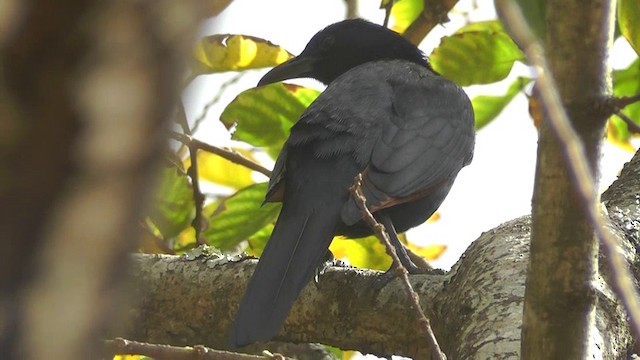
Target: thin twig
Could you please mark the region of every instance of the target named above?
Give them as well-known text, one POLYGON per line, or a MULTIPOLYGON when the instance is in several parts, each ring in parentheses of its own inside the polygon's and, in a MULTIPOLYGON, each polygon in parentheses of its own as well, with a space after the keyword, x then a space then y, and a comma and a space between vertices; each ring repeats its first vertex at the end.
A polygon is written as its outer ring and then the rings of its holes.
POLYGON ((627 106, 637 102, 640 102, 640 94, 638 94, 633 96, 625 97, 614 98, 614 104, 617 109, 622 109, 627 106))
POLYGON ((424 0, 424 9, 405 31, 402 35, 417 46, 436 25, 445 23, 449 21, 448 14, 451 9, 457 4, 458 0, 424 0))
POLYGON ((629 117, 620 110, 617 110, 613 113, 617 116, 627 124, 628 131, 632 133, 640 133, 640 126, 636 123, 629 117))
POLYGON ((195 133, 201 124, 205 119, 209 111, 213 106, 219 102, 222 96, 226 91, 228 87, 236 83, 244 76, 246 72, 240 72, 228 80, 221 85, 216 94, 209 102, 205 104, 201 113, 194 121, 192 132, 195 133))
POLYGON ((394 4, 394 0, 390 0, 384 7, 385 11, 385 16, 383 21, 383 25, 386 29, 388 26, 388 25, 392 8, 394 4))
POLYGON ((366 199, 361 189, 362 183, 362 174, 358 174, 354 180, 354 184, 350 189, 351 193, 362 210, 364 214, 364 219, 375 232, 378 238, 382 241, 397 267, 397 271, 401 278, 405 290, 410 300, 413 309, 418 317, 418 321, 421 328, 430 343, 432 351, 432 359, 446 359, 446 355, 441 350, 431 327, 430 322, 423 312, 420 305, 419 297, 412 287, 410 283, 407 270, 401 263, 395 249, 391 244, 388 234, 384 226, 376 221, 366 204, 366 199))
POLYGON ((254 161, 231 149, 218 147, 201 141, 186 135, 174 132, 170 132, 170 137, 187 145, 193 144, 200 150, 209 152, 217 155, 232 162, 246 167, 252 170, 263 174, 268 177, 270 177, 272 172, 268 169, 255 162, 254 161))
POLYGON ((201 190, 199 180, 198 162, 197 157, 198 151, 198 147, 192 142, 187 145, 189 150, 190 162, 190 166, 187 172, 188 176, 191 178, 195 210, 195 215, 191 225, 194 228, 196 241, 199 245, 206 243, 201 239, 201 235, 206 226, 203 215, 203 212, 205 197, 201 190))
POLYGON ((629 316, 631 324, 637 339, 640 334, 640 298, 633 282, 634 277, 630 272, 626 262, 619 251, 615 239, 605 226, 605 221, 598 210, 593 178, 587 162, 583 145, 571 126, 561 102, 548 66, 544 57, 544 51, 529 28, 520 10, 515 2, 508 0, 497 0, 496 5, 501 11, 505 24, 518 44, 522 47, 531 64, 537 68, 539 74, 537 80, 540 92, 541 99, 549 115, 546 119, 550 128, 558 139, 566 164, 567 169, 572 176, 578 196, 587 217, 606 252, 614 288, 629 316))
POLYGON ((184 134, 191 136, 192 132, 189 126, 186 116, 184 105, 182 101, 178 101, 178 111, 176 115, 176 121, 180 126, 184 134))
POLYGON ((165 345, 147 343, 128 340, 121 338, 117 338, 113 340, 106 340, 104 344, 106 352, 112 355, 142 355, 158 359, 189 360, 193 359, 212 360, 259 360, 279 358, 277 359, 284 359, 284 357, 276 357, 279 355, 265 356, 261 356, 235 353, 215 350, 199 345, 192 347, 180 347, 165 345))
POLYGON ((640 126, 635 121, 621 111, 625 108, 625 107, 632 104, 640 101, 640 94, 636 95, 627 97, 610 97, 605 103, 605 107, 607 108, 608 114, 614 114, 617 116, 627 124, 628 131, 632 133, 640 133, 640 126))

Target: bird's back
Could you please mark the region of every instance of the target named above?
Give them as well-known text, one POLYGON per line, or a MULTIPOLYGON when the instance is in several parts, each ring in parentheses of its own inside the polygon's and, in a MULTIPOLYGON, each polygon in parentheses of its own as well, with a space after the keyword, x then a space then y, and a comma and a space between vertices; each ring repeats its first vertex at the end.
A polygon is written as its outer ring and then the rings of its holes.
MULTIPOLYGON (((315 102, 311 105, 293 128, 286 146, 288 152, 302 145, 311 147, 316 156, 324 158, 346 155, 351 157, 355 168, 364 173, 364 188, 369 206, 374 209, 396 208, 389 213, 397 219, 398 231, 404 231, 425 221, 437 208, 445 197, 460 169, 471 162, 475 139, 473 112, 469 99, 460 87, 420 65, 407 61, 393 60, 367 63, 354 68, 333 81, 315 102)), ((348 199, 343 206, 341 223, 337 232, 349 236, 362 236, 370 234, 371 230, 361 221, 362 213, 353 199, 348 199)), ((345 190, 352 184, 345 184, 345 190)))

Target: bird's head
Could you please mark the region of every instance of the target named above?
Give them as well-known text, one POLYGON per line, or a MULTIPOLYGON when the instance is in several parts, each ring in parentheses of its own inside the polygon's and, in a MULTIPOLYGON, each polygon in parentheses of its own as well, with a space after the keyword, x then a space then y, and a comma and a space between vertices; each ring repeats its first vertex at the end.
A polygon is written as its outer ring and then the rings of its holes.
POLYGON ((371 61, 401 59, 414 62, 428 67, 429 65, 424 55, 417 47, 397 33, 379 25, 360 19, 351 19, 332 24, 314 35, 300 55, 272 69, 259 82, 259 86, 294 78, 313 78, 327 85, 340 75, 357 66, 371 61))

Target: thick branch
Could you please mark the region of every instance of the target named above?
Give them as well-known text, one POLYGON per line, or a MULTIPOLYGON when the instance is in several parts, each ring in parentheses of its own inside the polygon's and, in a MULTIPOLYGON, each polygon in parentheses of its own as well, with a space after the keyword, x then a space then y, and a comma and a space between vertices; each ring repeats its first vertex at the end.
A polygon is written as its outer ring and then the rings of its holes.
MULTIPOLYGON (((519 358, 521 318, 531 221, 525 217, 507 223, 483 234, 465 253, 449 274, 440 276, 426 275, 412 275, 409 280, 417 292, 446 354, 453 359, 490 358, 519 358)), ((134 294, 141 304, 127 312, 131 319, 126 337, 148 342, 178 345, 200 344, 219 349, 226 349, 227 329, 256 262, 252 260, 231 263, 228 259, 202 258, 189 260, 185 257, 149 255, 135 255, 133 272, 139 283, 134 294)), ((380 355, 402 354, 416 358, 425 356, 422 336, 399 281, 394 281, 379 291, 375 291, 376 272, 346 268, 330 268, 317 285, 309 284, 297 302, 278 339, 305 342, 320 342, 348 349, 355 349, 380 355)), ((640 246, 640 151, 622 172, 620 177, 603 196, 613 223, 611 227, 623 255, 629 262, 637 279, 640 274, 640 261, 636 250, 640 246)), ((596 279, 594 286, 598 300, 596 323, 590 325, 589 351, 609 359, 626 359, 626 352, 632 341, 625 313, 606 283, 607 270, 601 266, 601 272, 605 277, 596 279)))
MULTIPOLYGON (((146 342, 177 345, 201 344, 218 349, 227 349, 227 330, 256 263, 255 259, 232 262, 225 258, 219 259, 206 257, 189 260, 185 257, 154 255, 135 255, 133 272, 138 284, 135 288, 135 298, 140 299, 140 305, 129 312, 129 328, 127 338, 146 342)), ((317 285, 309 284, 296 302, 282 332, 276 339, 300 342, 320 342, 347 349, 355 349, 381 355, 399 354, 419 358, 426 358, 428 348, 400 281, 392 281, 380 290, 376 281, 380 272, 333 267, 321 276, 317 285)), ((442 287, 446 278, 442 275, 416 275, 411 277, 412 285, 421 296, 421 307, 425 309, 442 287)))

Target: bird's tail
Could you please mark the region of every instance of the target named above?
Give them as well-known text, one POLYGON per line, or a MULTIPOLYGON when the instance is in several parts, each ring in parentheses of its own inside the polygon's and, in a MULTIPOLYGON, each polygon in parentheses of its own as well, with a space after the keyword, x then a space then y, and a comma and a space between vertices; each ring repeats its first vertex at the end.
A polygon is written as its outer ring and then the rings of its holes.
POLYGON ((311 196, 297 196, 284 204, 276 225, 246 290, 230 333, 230 346, 241 347, 257 341, 267 341, 278 333, 292 306, 301 291, 311 278, 316 268, 321 264, 332 239, 335 225, 338 220, 341 207, 339 203, 329 205, 326 198, 314 204, 308 201, 313 198, 318 199, 318 193, 311 196))

